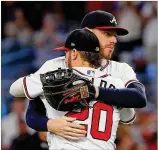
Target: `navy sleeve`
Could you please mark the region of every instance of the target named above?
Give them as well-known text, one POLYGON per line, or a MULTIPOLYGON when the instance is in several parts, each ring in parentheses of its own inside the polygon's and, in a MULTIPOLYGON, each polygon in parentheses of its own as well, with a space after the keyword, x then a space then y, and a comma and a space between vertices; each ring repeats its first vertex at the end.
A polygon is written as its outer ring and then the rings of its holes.
POLYGON ((37 131, 48 131, 47 128, 47 122, 49 119, 46 115, 46 111, 43 103, 40 99, 39 97, 35 98, 34 100, 30 100, 29 103, 29 104, 26 114, 26 124, 31 128, 37 131))
POLYGON ((130 83, 127 88, 122 89, 104 88, 99 88, 99 92, 98 101, 100 101, 110 105, 114 105, 119 107, 132 108, 142 108, 146 106, 147 105, 147 101, 145 91, 144 85, 143 87, 140 83, 130 83))

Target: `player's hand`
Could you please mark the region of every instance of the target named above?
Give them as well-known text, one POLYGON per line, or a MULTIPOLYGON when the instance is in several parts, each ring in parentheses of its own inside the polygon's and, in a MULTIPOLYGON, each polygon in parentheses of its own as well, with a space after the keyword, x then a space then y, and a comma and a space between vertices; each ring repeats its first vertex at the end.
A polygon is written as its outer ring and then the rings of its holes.
POLYGON ((47 125, 48 131, 53 133, 57 135, 65 138, 71 140, 77 140, 81 137, 85 137, 86 135, 86 131, 83 129, 85 129, 84 126, 78 124, 74 122, 77 119, 73 118, 64 116, 56 119, 52 119, 48 120, 47 125))

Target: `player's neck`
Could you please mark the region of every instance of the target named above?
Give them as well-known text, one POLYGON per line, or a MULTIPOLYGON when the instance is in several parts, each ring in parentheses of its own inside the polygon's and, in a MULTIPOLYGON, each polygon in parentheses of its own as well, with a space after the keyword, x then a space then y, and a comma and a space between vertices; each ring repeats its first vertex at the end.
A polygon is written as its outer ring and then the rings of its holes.
POLYGON ((89 63, 85 61, 81 61, 77 63, 73 63, 75 64, 71 67, 86 67, 95 68, 95 67, 89 64, 89 63))

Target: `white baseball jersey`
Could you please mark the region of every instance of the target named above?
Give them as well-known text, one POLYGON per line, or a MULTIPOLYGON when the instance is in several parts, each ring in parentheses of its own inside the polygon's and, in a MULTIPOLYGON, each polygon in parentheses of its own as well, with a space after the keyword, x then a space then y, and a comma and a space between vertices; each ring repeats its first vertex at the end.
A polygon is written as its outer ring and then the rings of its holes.
MULTIPOLYGON (((66 68, 66 66, 63 58, 58 58, 46 62, 36 73, 24 78, 24 89, 26 96, 30 99, 32 99, 41 94, 41 98, 46 108, 48 118, 50 118, 54 119, 58 117, 60 117, 64 115, 74 117, 78 119, 77 121, 81 124, 84 124, 86 128, 87 132, 87 136, 77 141, 78 142, 69 141, 63 138, 50 133, 48 137, 48 142, 51 150, 52 149, 106 149, 111 150, 115 149, 115 146, 114 141, 116 137, 116 133, 118 125, 118 123, 121 117, 120 112, 116 107, 107 105, 99 102, 94 102, 90 104, 94 107, 93 108, 84 110, 85 111, 78 110, 78 112, 71 113, 58 111, 54 109, 48 104, 43 95, 42 84, 41 85, 39 74, 40 74, 58 69, 59 67, 64 68, 66 68)), ((84 74, 87 75, 90 80, 93 80, 95 86, 103 86, 107 88, 125 88, 124 84, 121 79, 118 78, 120 77, 115 78, 108 76, 104 78, 97 78, 106 74, 102 71, 98 71, 91 68, 83 68, 78 67, 77 70, 78 70, 84 74)), ((129 115, 129 121, 130 119, 135 117, 129 115)))
MULTIPOLYGON (((130 83, 135 82, 139 82, 134 71, 133 70, 129 65, 125 63, 121 63, 114 61, 104 59, 103 61, 102 59, 102 67, 97 69, 100 70, 105 73, 105 74, 110 75, 117 78, 120 78, 123 82, 126 88, 130 83)), ((36 94, 38 95, 34 95, 31 93, 32 89, 27 89, 30 90, 30 96, 28 93, 27 95, 27 90, 25 90, 28 98, 31 99, 32 99, 39 95, 43 92, 41 86, 39 86, 40 82, 39 78, 40 80, 39 74, 45 73, 50 71, 57 70, 59 68, 67 68, 65 62, 65 57, 58 57, 58 58, 46 61, 43 65, 38 71, 31 75, 32 82, 35 82, 36 87, 34 87, 34 90, 36 90, 40 92, 36 94), (41 91, 39 90, 40 88, 41 90, 41 91), (32 97, 30 97, 31 94, 32 97)), ((26 78, 24 76, 24 90, 25 88, 25 82, 26 78)))

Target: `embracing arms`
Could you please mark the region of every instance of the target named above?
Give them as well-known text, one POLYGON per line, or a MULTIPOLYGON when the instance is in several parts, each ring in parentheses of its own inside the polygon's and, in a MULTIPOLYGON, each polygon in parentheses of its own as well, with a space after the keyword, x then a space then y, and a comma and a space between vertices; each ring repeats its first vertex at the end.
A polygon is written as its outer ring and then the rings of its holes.
MULTIPOLYGON (((145 107, 146 105, 146 99, 144 87, 141 84, 137 83, 130 83, 126 89, 114 89, 98 88, 98 99, 103 102, 111 105, 115 105, 120 107, 137 108, 145 107)), ((51 128, 52 128, 50 122, 51 119, 48 119, 46 116, 45 112, 45 108, 42 102, 38 100, 34 100, 36 101, 30 101, 26 116, 26 121, 27 125, 36 130, 44 131, 48 131, 50 127, 51 128)), ((24 96, 24 92, 22 87, 23 85, 22 81, 24 80, 21 77, 18 82, 18 80, 13 83, 10 89, 10 94, 17 97, 24 96), (19 91, 18 89, 19 87, 19 91)))
POLYGON ((106 88, 99 88, 98 95, 98 99, 103 102, 110 105, 113 105, 121 107, 130 108, 142 108, 146 106, 147 102, 145 91, 145 89, 143 85, 139 83, 135 82, 130 84, 129 84, 127 88, 120 89, 106 88))

